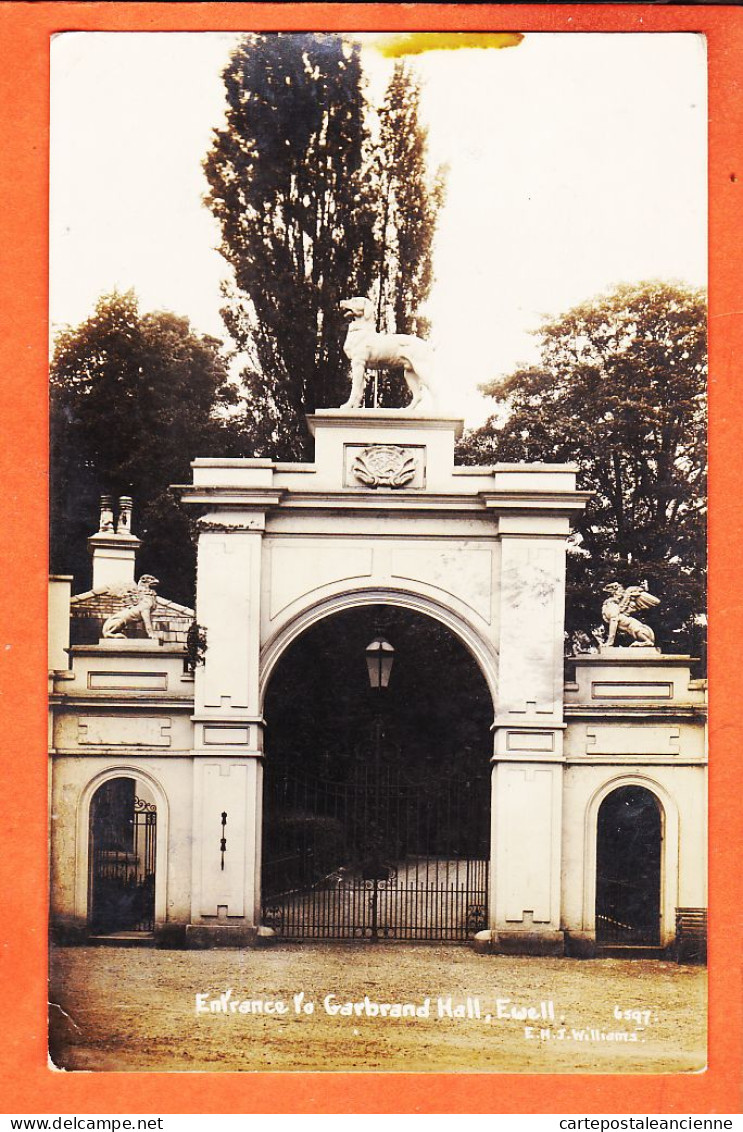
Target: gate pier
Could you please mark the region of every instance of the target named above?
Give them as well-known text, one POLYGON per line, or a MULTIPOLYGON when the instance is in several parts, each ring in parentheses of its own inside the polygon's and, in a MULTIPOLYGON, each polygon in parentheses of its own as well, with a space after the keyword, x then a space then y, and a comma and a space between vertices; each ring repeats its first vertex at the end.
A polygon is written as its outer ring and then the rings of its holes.
POLYGON ((490 908, 490 947, 496 950, 532 954, 562 954, 565 940, 561 927, 561 874, 563 767, 563 678, 565 575, 565 540, 570 530, 570 500, 564 491, 569 470, 511 467, 499 474, 507 485, 532 484, 529 503, 504 492, 490 500, 497 517, 501 562, 499 585, 499 677, 496 702, 492 780, 492 878, 490 908))

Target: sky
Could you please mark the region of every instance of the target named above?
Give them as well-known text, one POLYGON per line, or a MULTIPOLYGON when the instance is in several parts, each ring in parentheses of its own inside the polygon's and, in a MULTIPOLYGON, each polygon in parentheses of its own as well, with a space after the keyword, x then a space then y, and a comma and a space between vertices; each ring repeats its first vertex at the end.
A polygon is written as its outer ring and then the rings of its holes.
MULTIPOLYGON (((422 82, 422 116, 428 129, 430 166, 448 165, 447 200, 440 216, 434 252, 435 280, 427 306, 445 408, 477 425, 493 407, 477 387, 537 358, 539 322, 620 283, 660 277, 702 287, 706 278, 706 61, 704 37, 690 33, 528 34, 517 47, 426 51, 411 60, 422 82)), ((134 287, 142 310, 167 310, 188 316, 196 331, 226 338, 220 315, 220 284, 229 271, 217 249, 220 230, 202 199, 208 187, 201 167, 214 129, 224 125, 224 93, 221 73, 238 38, 231 33, 69 33, 58 34, 52 42, 50 233, 50 314, 53 332, 89 317, 100 294, 134 287)), ((393 65, 379 50, 381 36, 364 35, 362 56, 372 97, 380 102, 393 65)))

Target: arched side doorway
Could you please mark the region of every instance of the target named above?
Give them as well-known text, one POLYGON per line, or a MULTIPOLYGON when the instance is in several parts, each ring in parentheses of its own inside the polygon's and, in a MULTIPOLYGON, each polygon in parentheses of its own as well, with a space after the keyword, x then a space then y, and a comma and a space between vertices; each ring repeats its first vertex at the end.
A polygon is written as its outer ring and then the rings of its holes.
POLYGON ((154 931, 157 840, 157 805, 151 791, 143 781, 126 775, 108 778, 95 791, 91 799, 89 812, 88 893, 88 925, 92 934, 147 933, 154 931))
POLYGON ((317 621, 292 641, 273 669, 265 700, 266 728, 262 891, 264 923, 285 938, 435 940, 465 940, 486 925, 490 836, 490 772, 492 699, 480 669, 462 643, 445 626, 418 612, 394 606, 373 605, 350 609, 317 621), (370 683, 367 647, 380 637, 393 648, 391 676, 370 683))
POLYGON ((663 824, 659 799, 648 789, 635 783, 616 788, 603 799, 598 812, 596 840, 596 940, 599 945, 657 947, 661 941, 661 875, 663 824))

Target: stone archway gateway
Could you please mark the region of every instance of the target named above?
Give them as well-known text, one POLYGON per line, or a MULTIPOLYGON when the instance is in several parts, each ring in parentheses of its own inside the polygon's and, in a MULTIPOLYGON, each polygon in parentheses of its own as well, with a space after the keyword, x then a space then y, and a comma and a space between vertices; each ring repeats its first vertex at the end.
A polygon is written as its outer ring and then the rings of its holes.
POLYGON ((442 417, 420 417, 398 410, 324 411, 309 419, 316 443, 314 464, 283 465, 264 460, 195 460, 193 486, 180 489, 183 502, 202 507, 199 529, 197 621, 207 629, 206 664, 195 673, 195 851, 191 935, 207 943, 211 933, 255 933, 261 923, 262 797, 266 721, 261 706, 267 671, 302 624, 346 603, 364 602, 371 593, 438 610, 468 644, 494 693, 490 783, 492 826, 488 855, 498 866, 490 873, 487 927, 515 938, 522 934, 548 947, 561 943, 559 838, 563 775, 563 647, 565 550, 572 514, 583 509, 587 495, 576 490, 576 468, 563 465, 501 465, 486 469, 454 467, 454 446, 462 422, 442 417), (223 838, 224 852, 213 851, 223 838))
POLYGON ((361 605, 318 621, 288 647, 272 676, 265 702, 266 733, 263 824, 262 921, 284 939, 467 940, 486 927, 490 848, 490 765, 493 704, 487 685, 470 652, 439 622, 402 606, 361 605))
POLYGON ((56 932, 76 939, 121 928, 128 913, 103 914, 105 883, 130 884, 135 858, 147 865, 147 845, 117 843, 98 814, 97 790, 110 779, 129 779, 148 786, 134 795, 157 806, 156 869, 151 924, 159 941, 202 947, 253 945, 262 938, 475 938, 478 948, 503 952, 594 955, 604 947, 607 921, 625 923, 669 948, 678 924, 702 924, 705 904, 705 684, 690 676, 690 657, 663 655, 650 645, 605 647, 564 661, 565 556, 572 518, 586 503, 571 465, 454 466, 454 449, 461 421, 394 410, 327 410, 309 419, 316 449, 312 463, 288 464, 259 459, 196 459, 192 484, 177 488, 184 503, 198 509, 197 635, 189 631, 195 613, 134 582, 137 539, 131 532, 129 499, 120 504, 127 520, 111 530, 109 499, 89 544, 93 558, 93 589, 70 598, 70 578, 53 581, 51 606, 52 914, 56 932), (642 891, 654 923, 631 921, 617 895, 642 866, 642 853, 625 854, 625 824, 610 836, 611 792, 627 787, 638 804, 651 790, 662 811, 643 806, 638 842, 647 841, 654 887, 642 891), (381 635, 397 650, 388 704, 416 670, 421 686, 408 688, 390 720, 351 690, 368 646, 381 635), (466 695, 435 658, 445 648, 462 659, 466 695), (128 611, 128 638, 100 635, 112 616, 128 611), (428 626, 429 645, 409 652, 406 625, 428 626), (295 696, 303 667, 316 679, 303 702, 295 696), (624 872, 615 878, 606 862, 622 850, 624 872), (124 863, 118 880, 104 875, 117 853, 124 863), (663 817, 658 898, 657 813, 663 817), (151 613, 152 633, 139 612, 144 601, 151 613))

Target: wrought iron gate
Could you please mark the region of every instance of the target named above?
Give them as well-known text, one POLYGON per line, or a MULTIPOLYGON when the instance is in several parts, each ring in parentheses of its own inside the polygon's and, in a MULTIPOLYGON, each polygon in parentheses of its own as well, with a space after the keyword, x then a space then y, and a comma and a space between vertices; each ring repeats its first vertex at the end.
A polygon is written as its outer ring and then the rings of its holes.
POLYGON ((131 803, 133 808, 122 822, 109 798, 103 798, 92 816, 91 833, 90 929, 95 934, 109 934, 126 931, 149 932, 154 930, 156 837, 157 814, 155 805, 134 796, 131 803))
POLYGON ((489 781, 486 773, 464 776, 453 766, 449 774, 407 776, 396 761, 379 759, 379 734, 370 743, 369 757, 358 759, 344 782, 284 774, 267 782, 264 815, 263 920, 284 938, 465 941, 487 924, 489 833, 489 781))

